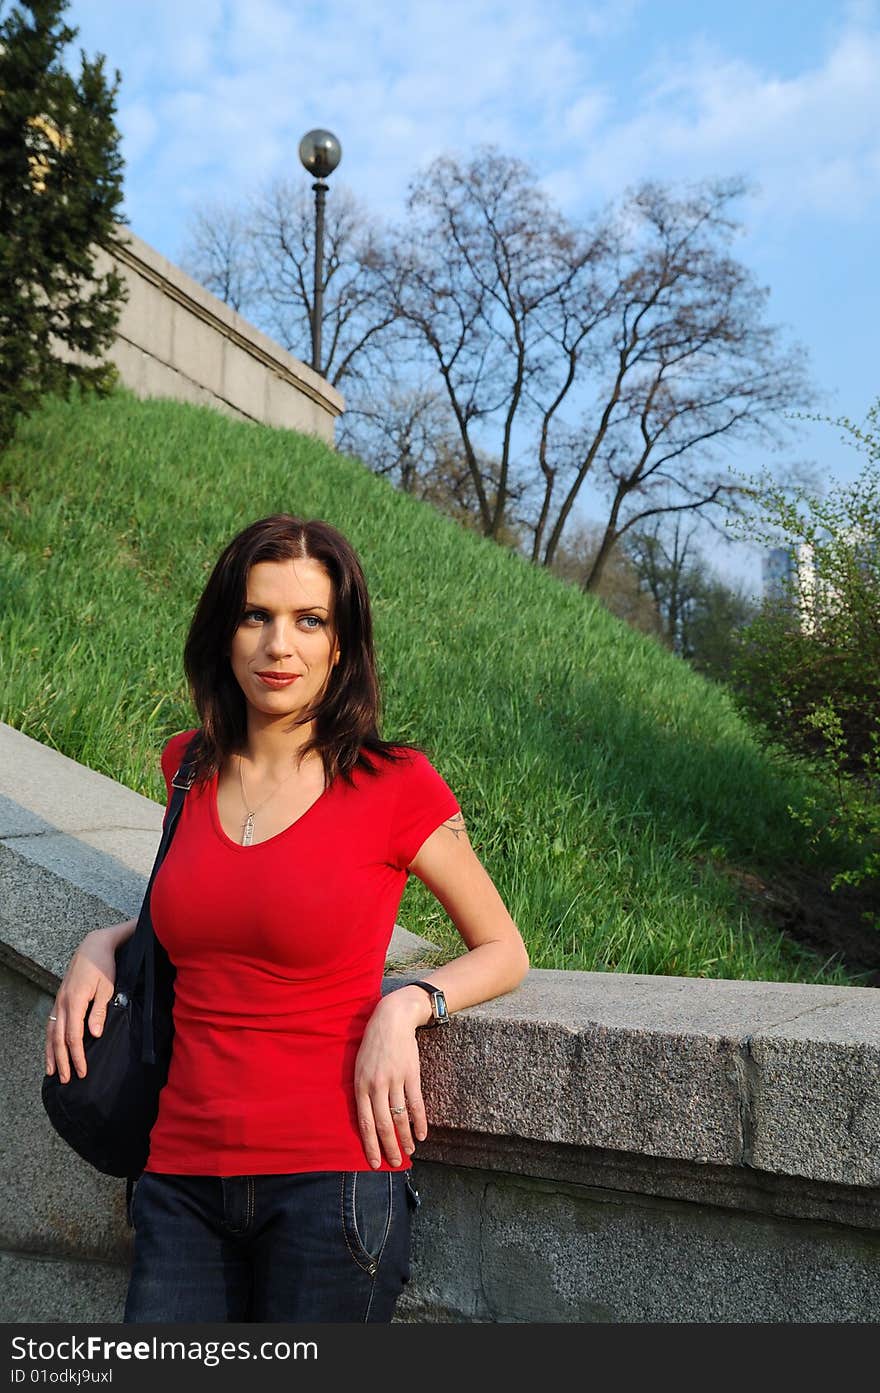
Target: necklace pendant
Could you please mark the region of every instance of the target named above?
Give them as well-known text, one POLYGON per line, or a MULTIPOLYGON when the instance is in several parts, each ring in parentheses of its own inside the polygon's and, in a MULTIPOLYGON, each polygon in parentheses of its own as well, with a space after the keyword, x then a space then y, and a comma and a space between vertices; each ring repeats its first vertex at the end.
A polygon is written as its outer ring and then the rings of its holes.
POLYGON ((242 845, 247 846, 252 846, 255 816, 253 812, 248 814, 243 826, 242 845))

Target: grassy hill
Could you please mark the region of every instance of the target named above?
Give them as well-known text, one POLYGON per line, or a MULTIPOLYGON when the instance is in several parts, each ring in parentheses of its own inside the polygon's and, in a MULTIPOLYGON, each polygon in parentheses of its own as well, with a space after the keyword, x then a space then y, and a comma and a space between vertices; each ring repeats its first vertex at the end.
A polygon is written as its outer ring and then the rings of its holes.
MULTIPOLYGON (((0 458, 1 720, 152 797, 164 795, 157 756, 168 735, 194 723, 182 675, 181 649, 195 601, 220 548, 245 524, 274 510, 327 519, 350 538, 363 561, 373 601, 385 708, 383 735, 422 743, 459 798, 475 846, 525 936, 536 966, 719 977, 842 982, 857 980, 786 938, 761 919, 758 900, 742 897, 741 878, 809 860, 801 833, 786 810, 817 787, 808 769, 759 746, 723 691, 608 613, 599 602, 455 524, 312 439, 168 402, 140 402, 122 391, 107 401, 52 402, 20 428, 15 444, 0 458)), ((399 918, 455 953, 461 944, 437 903, 412 879, 399 918)))

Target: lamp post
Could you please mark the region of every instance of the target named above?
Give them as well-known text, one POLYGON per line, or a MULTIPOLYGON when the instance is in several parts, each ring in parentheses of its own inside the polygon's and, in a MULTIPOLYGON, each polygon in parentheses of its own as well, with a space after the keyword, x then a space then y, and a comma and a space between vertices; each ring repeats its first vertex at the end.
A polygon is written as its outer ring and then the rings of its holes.
POLYGON ((321 373, 321 338, 323 307, 323 260, 324 204, 327 187, 323 180, 330 175, 340 162, 342 152, 340 143, 331 132, 321 129, 315 129, 308 132, 301 140, 299 146, 299 157, 304 167, 315 179, 314 189, 316 206, 315 229, 314 286, 312 316, 312 367, 316 372, 321 373))

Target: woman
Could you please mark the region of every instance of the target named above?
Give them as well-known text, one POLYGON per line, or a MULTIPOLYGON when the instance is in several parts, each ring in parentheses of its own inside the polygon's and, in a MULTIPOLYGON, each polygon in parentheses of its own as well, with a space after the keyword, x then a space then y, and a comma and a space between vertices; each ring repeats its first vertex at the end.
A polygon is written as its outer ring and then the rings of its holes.
MULTIPOLYGON (((125 1321, 390 1321, 408 1272, 410 1213, 418 1199, 408 1177, 414 1145, 428 1135, 415 1030, 517 986, 529 964, 520 934, 470 844, 455 796, 421 750, 381 740, 369 601, 360 562, 344 537, 327 523, 276 514, 244 529, 221 554, 196 609, 185 648, 185 667, 200 724, 195 780, 150 898, 154 929, 175 968, 174 1049, 146 1164, 131 1206, 136 1239, 125 1321), (417 982, 380 996, 385 954, 408 873, 416 873, 450 915, 469 951, 417 982)), ((72 1068, 84 1075, 83 1025, 100 1035, 113 989, 115 951, 135 929, 133 921, 90 933, 72 959, 47 1025, 46 1068, 67 1083, 72 1068)), ((168 787, 195 732, 174 736, 162 754, 168 787)))

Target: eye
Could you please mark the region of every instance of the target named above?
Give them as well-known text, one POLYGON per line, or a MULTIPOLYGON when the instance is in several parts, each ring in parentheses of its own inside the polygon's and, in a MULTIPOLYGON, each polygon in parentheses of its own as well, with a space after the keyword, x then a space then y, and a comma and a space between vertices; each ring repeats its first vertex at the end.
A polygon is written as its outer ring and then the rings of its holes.
MULTIPOLYGON (((269 621, 271 617, 268 612, 256 607, 250 607, 243 611, 240 623, 245 624, 259 624, 269 621)), ((315 632, 326 625, 326 621, 323 617, 316 615, 302 615, 298 622, 305 626, 307 632, 315 632)))

